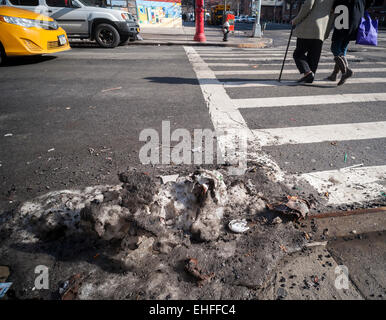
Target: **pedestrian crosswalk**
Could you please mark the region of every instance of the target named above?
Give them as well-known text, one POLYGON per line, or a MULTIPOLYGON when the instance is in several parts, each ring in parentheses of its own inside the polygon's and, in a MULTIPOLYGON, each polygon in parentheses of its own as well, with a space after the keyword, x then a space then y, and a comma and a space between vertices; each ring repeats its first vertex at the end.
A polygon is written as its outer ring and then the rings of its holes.
POLYGON ((367 102, 386 101, 386 93, 375 93, 373 94, 360 93, 356 94, 347 94, 325 95, 320 95, 314 96, 310 95, 304 96, 282 97, 257 98, 249 99, 234 99, 234 105, 238 108, 256 108, 273 107, 296 106, 316 105, 337 104, 344 103, 367 102))
POLYGON ((229 132, 245 133, 249 140, 247 155, 248 160, 259 162, 269 169, 269 173, 274 180, 281 181, 293 186, 298 181, 305 181, 322 195, 326 195, 326 202, 331 206, 354 203, 362 203, 375 200, 385 201, 386 168, 386 62, 378 60, 367 61, 365 57, 354 51, 347 56, 355 76, 343 86, 338 87, 335 83, 324 79, 333 69, 333 58, 328 50, 329 44, 325 45, 320 62, 316 79, 313 84, 297 85, 296 80, 301 77, 291 57, 294 47, 292 42, 281 82, 277 81, 285 51, 285 46, 263 49, 207 48, 184 47, 195 72, 208 107, 212 122, 217 133, 217 139, 221 152, 226 155, 226 149, 233 141, 229 136, 229 132))
MULTIPOLYGON (((240 57, 239 55, 237 56, 210 56, 205 59, 205 60, 210 61, 215 60, 213 61, 218 61, 222 60, 227 61, 234 61, 235 59, 239 60, 256 61, 262 62, 267 61, 279 61, 279 62, 283 60, 283 54, 279 55, 281 56, 270 56, 272 55, 266 56, 259 56, 249 55, 240 57)), ((331 61, 331 57, 329 56, 321 56, 321 61, 331 61)))
POLYGON ((342 124, 324 125, 306 126, 282 128, 265 129, 253 130, 259 138, 259 142, 260 146, 264 146, 284 144, 294 144, 317 143, 321 141, 341 141, 350 140, 371 139, 384 138, 385 136, 386 121, 381 122, 357 123, 342 124))
MULTIPOLYGON (((257 74, 262 74, 267 75, 275 73, 278 70, 271 69, 267 69, 269 70, 227 70, 215 71, 216 76, 217 75, 237 75, 252 74, 250 75, 257 74)), ((386 68, 358 68, 354 70, 357 73, 382 72, 386 72, 386 68)), ((326 69, 322 68, 317 69, 318 74, 324 73, 322 74, 327 74, 331 73, 331 68, 326 69)), ((287 70, 286 73, 289 74, 299 74, 298 70, 292 69, 294 70, 287 70)))
MULTIPOLYGON (((258 80, 256 81, 248 81, 232 82, 230 81, 222 83, 225 88, 249 87, 260 87, 281 86, 293 86, 298 85, 292 81, 283 81, 279 82, 275 80, 258 80)), ((378 83, 378 84, 382 83, 386 83, 386 78, 376 77, 378 78, 356 78, 350 79, 350 84, 362 84, 360 83, 367 84, 378 83)), ((327 81, 320 80, 314 82, 319 85, 331 85, 331 81, 327 81)))

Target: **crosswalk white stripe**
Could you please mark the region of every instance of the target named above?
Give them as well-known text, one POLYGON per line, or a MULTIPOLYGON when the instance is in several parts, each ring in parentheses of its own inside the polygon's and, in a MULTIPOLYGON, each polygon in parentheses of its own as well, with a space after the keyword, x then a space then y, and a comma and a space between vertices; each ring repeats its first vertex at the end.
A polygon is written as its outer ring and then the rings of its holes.
MULTIPOLYGON (((220 52, 225 50, 226 51, 233 51, 231 50, 244 51, 246 52, 251 51, 282 51, 286 50, 286 46, 275 47, 261 48, 244 48, 224 47, 219 47, 214 46, 212 47, 199 47, 195 49, 197 53, 199 53, 209 51, 218 51, 220 52)), ((290 48, 295 48, 295 46, 290 46, 290 48)), ((323 51, 329 51, 325 49, 324 49, 323 51)))
MULTIPOLYGON (((215 67, 219 66, 228 67, 246 67, 251 66, 254 64, 252 63, 208 63, 209 66, 215 67)), ((271 64, 273 65, 277 65, 279 66, 281 64, 271 64)))
MULTIPOLYGON (((197 50, 197 53, 201 55, 203 53, 217 52, 219 53, 224 52, 228 52, 232 51, 248 53, 255 52, 283 52, 287 49, 286 47, 276 48, 233 48, 229 47, 225 48, 221 47, 212 47, 212 49, 207 49, 203 48, 197 50)), ((294 50, 297 46, 290 46, 289 50, 290 49, 293 48, 294 50)), ((325 49, 324 49, 321 51, 330 51, 325 49)))
MULTIPOLYGON (((208 63, 209 66, 214 67, 222 67, 220 66, 229 67, 247 67, 256 65, 259 66, 276 66, 281 67, 282 63, 281 62, 273 63, 260 64, 252 63, 246 63, 242 62, 238 63, 229 63, 225 62, 225 63, 218 62, 214 62, 212 63, 208 63)), ((294 62, 290 61, 286 63, 286 66, 296 66, 296 64, 294 62)), ((319 65, 330 65, 331 67, 332 63, 330 62, 320 62, 319 65)), ((367 63, 370 64, 374 65, 374 63, 367 63)))
MULTIPOLYGON (((214 57, 202 58, 206 61, 214 60, 218 61, 223 60, 230 60, 235 61, 239 60, 256 61, 283 61, 284 55, 280 57, 279 56, 275 57, 276 56, 270 57, 246 57, 239 55, 239 57, 214 57)), ((321 57, 320 61, 331 61, 331 65, 333 65, 334 64, 332 55, 328 57, 321 57)), ((349 63, 351 59, 355 59, 355 61, 361 61, 364 59, 360 58, 352 57, 353 58, 348 58, 349 63)), ((292 60, 291 57, 287 56, 287 60, 290 61, 292 60)))
MULTIPOLYGON (((281 70, 275 69, 271 69, 267 70, 222 70, 214 71, 216 75, 261 75, 276 74, 276 73, 281 70)), ((386 68, 355 68, 352 70, 356 73, 360 73, 381 72, 386 72, 386 68)), ((291 70, 283 70, 283 74, 299 74, 299 71, 297 69, 291 70)), ((331 69, 318 69, 317 72, 318 74, 323 73, 331 73, 331 69)))
MULTIPOLYGON (((207 50, 200 50, 198 51, 201 56, 207 54, 215 54, 215 53, 219 54, 226 53, 226 54, 233 53, 249 54, 262 53, 285 53, 287 49, 286 46, 285 48, 269 49, 235 49, 237 48, 229 49, 225 49, 219 48, 207 50)), ((296 46, 290 46, 288 50, 288 52, 293 52, 296 48, 296 46)), ((332 54, 330 50, 326 49, 322 49, 322 53, 325 53, 332 54)), ((348 51, 349 54, 354 51, 348 51)))
MULTIPOLYGON (((275 80, 268 81, 266 80, 260 80, 262 81, 254 80, 256 81, 232 82, 223 82, 224 88, 238 88, 259 87, 282 86, 291 86, 300 85, 295 81, 285 81, 279 82, 275 80)), ((361 84, 386 83, 386 77, 384 78, 354 78, 347 80, 346 85, 351 84, 361 84)), ((336 85, 336 82, 328 81, 317 80, 310 84, 301 84, 306 86, 325 85, 336 85)))
MULTIPOLYGON (((280 54, 284 55, 286 51, 285 49, 283 50, 263 50, 259 49, 261 50, 251 50, 247 51, 243 50, 244 51, 230 50, 213 50, 209 51, 209 50, 199 52, 201 56, 204 56, 210 54, 215 54, 220 55, 224 53, 225 54, 233 54, 231 53, 238 54, 249 54, 247 55, 254 54, 280 54)), ((331 52, 327 51, 322 51, 322 54, 331 54, 331 52)), ((290 48, 288 52, 292 52, 290 48)))
MULTIPOLYGON (((381 94, 373 94, 371 99, 365 94, 359 94, 309 97, 292 97, 249 99, 239 99, 231 100, 224 90, 220 92, 219 85, 224 89, 224 84, 233 84, 229 82, 221 83, 217 80, 216 75, 208 66, 209 60, 231 60, 236 61, 240 60, 253 61, 280 61, 281 57, 266 57, 249 58, 245 57, 236 58, 230 57, 213 57, 203 58, 192 48, 185 47, 186 52, 199 80, 206 101, 208 105, 213 123, 215 127, 224 130, 228 127, 232 129, 248 130, 244 118, 237 112, 237 108, 249 107, 251 102, 256 107, 283 106, 283 101, 291 100, 291 103, 285 103, 289 105, 318 104, 332 103, 341 103, 366 101, 385 101, 385 96, 381 94), (313 102, 316 98, 317 103, 313 102)), ((329 204, 345 204, 353 202, 369 201, 380 196, 380 192, 384 190, 384 186, 379 182, 386 179, 386 166, 359 168, 347 170, 338 170, 306 173, 301 176, 295 175, 288 175, 288 181, 296 181, 305 179, 321 193, 326 191, 330 193, 329 204), (339 187, 328 181, 330 177, 339 178, 339 187), (363 192, 356 188, 363 186, 363 192)), ((339 140, 343 137, 350 140, 366 137, 385 137, 386 122, 373 123, 338 125, 341 130, 339 140), (361 126, 362 131, 358 134, 352 126, 361 126), (346 126, 348 130, 341 129, 346 126)), ((266 160, 267 166, 273 169, 273 176, 278 180, 284 181, 285 177, 284 173, 271 158, 260 149, 259 142, 266 137, 272 140, 272 132, 264 132, 260 130, 253 130, 251 139, 256 142, 256 146, 251 150, 249 155, 251 159, 255 157, 258 162, 266 160)), ((328 125, 318 130, 330 133, 335 129, 328 125)), ((321 136, 320 132, 314 132, 319 135, 319 139, 326 139, 326 135, 321 136)), ((280 133, 284 128, 279 128, 275 134, 280 133)), ((229 141, 225 140, 219 144, 223 145, 229 141)), ((354 78, 357 82, 366 80, 354 78)), ((310 134, 302 132, 305 137, 310 134)), ((326 61, 322 56, 321 61, 326 61)), ((281 138, 286 138, 284 133, 281 138)), ((271 82, 272 86, 277 82, 271 82)), ((327 61, 331 61, 330 56, 327 61)), ((371 68, 366 70, 370 72, 371 68)), ((279 49, 284 49, 284 46, 279 49)))
MULTIPOLYGON (((263 57, 267 55, 267 53, 243 53, 245 54, 229 52, 224 52, 222 53, 208 53, 202 54, 200 55, 204 58, 209 57, 240 57, 241 54, 244 57, 263 57)), ((270 56, 284 57, 284 53, 269 53, 269 57, 270 56)), ((325 57, 329 56, 332 60, 334 58, 333 57, 331 53, 324 53, 320 56, 325 57)), ((347 58, 352 58, 355 56, 351 55, 346 55, 347 58)), ((291 56, 291 53, 288 54, 287 57, 291 56)))
POLYGON ((258 129, 252 130, 258 142, 260 147, 288 144, 297 144, 316 143, 328 141, 338 141, 386 138, 386 121, 380 122, 356 123, 322 125, 295 127, 264 129, 258 129))
MULTIPOLYGON (((230 98, 227 94, 224 88, 218 80, 213 72, 205 63, 193 47, 184 47, 188 58, 193 67, 200 85, 203 95, 208 107, 210 116, 216 133, 217 142, 223 159, 228 160, 233 160, 232 155, 228 155, 226 151, 229 147, 234 150, 241 146, 235 145, 235 138, 244 136, 251 137, 253 136, 239 110, 236 109, 230 98)), ((265 166, 271 170, 271 175, 273 180, 280 181, 284 179, 284 173, 272 159, 267 154, 260 152, 251 152, 247 154, 239 150, 239 160, 243 161, 248 156, 253 160, 259 163, 264 163, 265 166)))
MULTIPOLYGON (((238 63, 231 63, 223 62, 225 63, 218 62, 214 62, 212 63, 207 63, 209 66, 214 67, 250 67, 255 66, 259 67, 266 66, 274 66, 281 67, 282 63, 281 62, 273 63, 267 63, 261 64, 257 63, 246 63, 242 62, 238 63)), ((369 65, 373 65, 371 66, 378 65, 386 65, 386 62, 360 62, 360 66, 369 65)), ((332 67, 334 65, 330 62, 320 62, 319 65, 330 66, 332 67)), ((293 61, 289 61, 284 65, 293 67, 297 65, 293 62, 293 61)))
POLYGON ((307 181, 323 195, 327 191, 329 195, 328 204, 333 205, 367 201, 378 198, 385 189, 385 187, 382 183, 386 178, 386 166, 373 166, 371 167, 366 167, 354 168, 347 170, 343 169, 337 170, 315 172, 302 174, 301 177, 307 181))
POLYGON ((263 57, 267 55, 271 56, 280 57, 284 57, 284 53, 237 53, 231 52, 227 53, 223 52, 225 53, 209 53, 201 54, 202 58, 211 57, 241 57, 239 56, 248 57, 263 57))
MULTIPOLYGON (((214 55, 212 56, 225 54, 228 55, 232 54, 247 55, 253 55, 258 54, 260 55, 265 54, 269 55, 270 54, 279 54, 284 56, 286 50, 265 51, 260 51, 262 50, 256 51, 241 51, 230 50, 226 51, 204 51, 200 53, 200 56, 203 57, 207 55, 214 55)), ((325 51, 323 51, 322 54, 331 54, 331 52, 325 51)), ((289 56, 292 51, 294 50, 289 49, 288 54, 289 56)))
POLYGON ((384 46, 380 46, 379 43, 377 47, 370 47, 372 48, 368 51, 372 50, 370 51, 378 51, 376 50, 385 51, 386 49, 386 47, 384 46))
POLYGON ((261 98, 239 99, 234 99, 232 100, 234 104, 237 108, 251 108, 274 107, 296 106, 315 105, 338 104, 347 103, 370 102, 382 101, 386 101, 386 93, 357 93, 355 94, 343 94, 325 95, 303 96, 277 97, 261 98))
MULTIPOLYGON (((287 47, 269 48, 241 48, 221 47, 213 47, 211 48, 203 48, 197 49, 197 53, 201 54, 203 52, 211 52, 213 51, 218 52, 231 51, 250 52, 266 52, 285 51, 287 47)), ((290 48, 295 48, 295 46, 290 46, 290 48)), ((330 51, 328 50, 321 50, 324 51, 330 51)))

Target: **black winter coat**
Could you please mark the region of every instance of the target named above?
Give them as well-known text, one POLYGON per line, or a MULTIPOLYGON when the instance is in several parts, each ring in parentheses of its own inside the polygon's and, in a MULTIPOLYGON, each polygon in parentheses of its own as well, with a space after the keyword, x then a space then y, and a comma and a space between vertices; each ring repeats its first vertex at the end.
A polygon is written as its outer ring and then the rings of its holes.
POLYGON ((340 5, 345 5, 348 7, 349 15, 349 29, 334 29, 333 35, 332 37, 332 41, 343 40, 350 40, 348 41, 356 40, 359 26, 361 21, 361 18, 364 17, 364 13, 372 4, 373 0, 336 0, 333 9, 340 5))

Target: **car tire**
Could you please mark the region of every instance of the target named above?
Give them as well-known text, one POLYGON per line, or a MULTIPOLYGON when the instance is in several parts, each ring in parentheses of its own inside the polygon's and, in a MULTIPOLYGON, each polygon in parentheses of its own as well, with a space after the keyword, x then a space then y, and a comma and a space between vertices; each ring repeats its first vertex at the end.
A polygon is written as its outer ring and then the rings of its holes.
POLYGON ((114 48, 118 46, 121 41, 120 36, 118 32, 115 27, 109 24, 100 24, 96 26, 94 38, 101 47, 106 48, 114 48))
POLYGON ((5 51, 0 41, 0 65, 1 65, 5 62, 6 56, 5 51))

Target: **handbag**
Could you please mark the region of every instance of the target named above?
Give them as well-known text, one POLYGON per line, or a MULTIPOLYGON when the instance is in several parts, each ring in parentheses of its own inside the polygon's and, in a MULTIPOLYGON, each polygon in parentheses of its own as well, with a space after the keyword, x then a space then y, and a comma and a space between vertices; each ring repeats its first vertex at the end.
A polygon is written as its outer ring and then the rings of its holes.
POLYGON ((368 12, 366 10, 365 15, 365 16, 361 18, 361 22, 358 29, 356 44, 362 45, 366 45, 377 46, 378 30, 378 20, 376 19, 372 20, 368 12))

